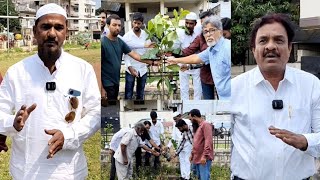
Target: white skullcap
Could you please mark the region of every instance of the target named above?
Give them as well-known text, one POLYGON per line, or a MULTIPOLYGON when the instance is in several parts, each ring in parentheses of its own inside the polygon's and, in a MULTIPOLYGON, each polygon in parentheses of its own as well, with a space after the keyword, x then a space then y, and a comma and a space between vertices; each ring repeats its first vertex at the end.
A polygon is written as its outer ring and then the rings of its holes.
POLYGON ((178 116, 179 115, 181 114, 177 111, 176 110, 173 114, 173 118, 178 116))
POLYGON ((65 10, 60 6, 54 3, 50 3, 45 5, 41 7, 40 7, 36 13, 36 20, 45 15, 50 14, 59 14, 65 17, 66 19, 67 17, 67 15, 65 10))
POLYGON ((188 13, 190 14, 187 14, 185 19, 188 20, 197 20, 197 16, 196 13, 192 12, 188 13))

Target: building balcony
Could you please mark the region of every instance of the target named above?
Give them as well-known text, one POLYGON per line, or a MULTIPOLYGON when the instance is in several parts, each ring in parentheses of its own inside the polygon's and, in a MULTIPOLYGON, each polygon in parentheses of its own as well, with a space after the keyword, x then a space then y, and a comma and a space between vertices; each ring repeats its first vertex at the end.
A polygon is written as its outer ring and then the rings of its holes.
POLYGON ((74 31, 78 31, 79 29, 79 25, 70 25, 68 28, 68 30, 74 31))
POLYGON ((79 6, 79 1, 77 0, 70 0, 70 5, 73 6, 79 6))
POLYGON ((78 17, 79 16, 79 12, 74 11, 70 11, 70 16, 73 17, 78 17))

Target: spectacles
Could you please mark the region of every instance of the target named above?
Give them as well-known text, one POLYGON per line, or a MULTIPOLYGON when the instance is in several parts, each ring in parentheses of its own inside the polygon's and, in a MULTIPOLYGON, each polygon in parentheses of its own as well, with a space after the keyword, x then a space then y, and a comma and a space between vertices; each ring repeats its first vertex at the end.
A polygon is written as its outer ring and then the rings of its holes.
POLYGON ((209 33, 211 35, 215 33, 215 32, 219 30, 217 29, 211 29, 208 31, 203 31, 203 36, 205 36, 209 33))
POLYGON ((77 98, 78 97, 73 97, 69 98, 70 105, 71 107, 71 111, 65 116, 65 120, 69 123, 70 123, 74 120, 76 115, 75 110, 78 108, 79 102, 77 98))

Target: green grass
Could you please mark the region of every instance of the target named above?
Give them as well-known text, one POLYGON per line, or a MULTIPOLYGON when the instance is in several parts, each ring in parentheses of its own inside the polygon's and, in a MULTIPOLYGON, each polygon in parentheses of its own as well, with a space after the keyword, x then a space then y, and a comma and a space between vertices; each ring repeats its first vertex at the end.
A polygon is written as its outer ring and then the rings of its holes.
MULTIPOLYGON (((180 175, 180 170, 178 165, 175 166, 175 163, 171 162, 166 162, 162 156, 161 155, 161 159, 162 165, 159 171, 155 171, 153 167, 141 167, 139 176, 138 178, 136 174, 134 174, 134 179, 137 180, 159 180, 157 179, 166 180, 170 180, 169 176, 172 177, 172 176, 179 177, 180 175)), ((229 180, 230 178, 231 172, 229 167, 227 166, 223 166, 213 165, 211 168, 211 175, 210 179, 213 180, 229 180)), ((102 163, 101 166, 101 179, 108 179, 110 172, 110 162, 106 162, 108 163, 102 163)), ((194 175, 191 175, 192 179, 196 179, 194 175)))
MULTIPOLYGON (((36 51, 32 51, 34 52, 17 52, 11 53, 1 52, 0 55, 0 71, 3 77, 5 73, 10 66, 27 57, 36 53, 36 51)), ((91 49, 87 50, 79 49, 70 49, 66 48, 65 51, 71 54, 81 58, 88 61, 88 62, 92 64, 100 61, 101 57, 101 50, 99 49, 91 49)))
MULTIPOLYGON (((100 179, 101 174, 100 171, 100 146, 101 138, 100 131, 99 131, 84 143, 84 148, 85 154, 87 158, 88 168, 89 174, 87 180, 93 180, 100 179)), ((0 52, 0 71, 3 77, 9 67, 24 58, 36 53, 35 51, 31 52, 16 52, 7 54, 6 52, 0 52)), ((69 52, 69 53, 88 61, 90 64, 96 63, 100 61, 100 53, 101 53, 100 49, 94 49, 89 48, 89 50, 77 49, 71 49, 65 48, 65 51, 69 52)), ((9 165, 10 153, 11 141, 8 137, 7 142, 9 149, 8 153, 0 152, 0 180, 10 180, 11 178, 9 174, 9 165)))

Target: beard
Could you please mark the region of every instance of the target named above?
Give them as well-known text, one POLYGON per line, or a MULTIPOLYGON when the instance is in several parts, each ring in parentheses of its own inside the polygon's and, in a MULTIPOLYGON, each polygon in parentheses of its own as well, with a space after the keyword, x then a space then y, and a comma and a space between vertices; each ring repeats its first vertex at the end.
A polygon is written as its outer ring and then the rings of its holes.
POLYGON ((216 43, 216 41, 210 41, 212 42, 207 42, 208 47, 213 47, 216 43))
POLYGON ((196 132, 199 127, 199 124, 196 122, 192 122, 193 132, 194 134, 196 132))
POLYGON ((133 28, 134 32, 140 32, 141 29, 139 28, 133 28))

